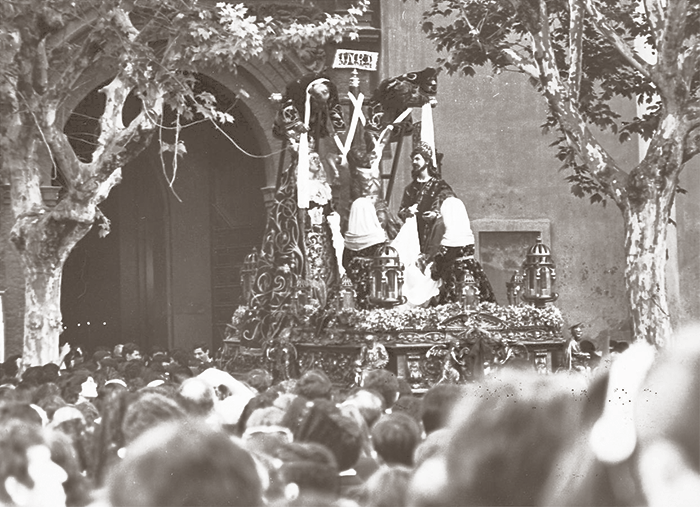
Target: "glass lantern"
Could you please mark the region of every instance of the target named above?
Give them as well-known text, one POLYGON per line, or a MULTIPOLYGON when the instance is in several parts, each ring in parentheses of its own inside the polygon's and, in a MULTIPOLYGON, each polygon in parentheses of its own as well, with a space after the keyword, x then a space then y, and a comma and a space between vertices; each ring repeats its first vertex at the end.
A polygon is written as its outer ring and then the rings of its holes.
POLYGON ((547 303, 555 300, 559 297, 554 291, 554 283, 556 279, 555 267, 548 247, 542 243, 541 237, 538 237, 536 244, 531 247, 523 264, 524 280, 522 299, 528 302, 532 302, 536 307, 542 307, 547 303))
POLYGON ((523 277, 518 270, 515 270, 509 282, 506 282, 507 296, 509 305, 513 306, 517 306, 520 302, 522 292, 523 282, 523 277))
POLYGON ((475 310, 478 304, 478 291, 476 282, 472 274, 469 270, 465 269, 459 282, 460 286, 459 288, 460 300, 463 309, 467 311, 471 311, 475 310))
POLYGON ((252 298, 256 272, 258 261, 258 253, 255 247, 252 252, 245 257, 240 273, 242 290, 242 295, 244 304, 249 306, 252 298))
POLYGON ((352 282, 348 276, 344 274, 341 281, 340 287, 339 302, 340 310, 351 310, 355 308, 355 302, 356 292, 352 282))
POLYGON ((370 294, 368 300, 372 306, 391 307, 405 303, 406 299, 402 294, 403 278, 403 265, 400 261, 398 253, 392 246, 385 245, 377 252, 376 256, 372 258, 370 266, 370 294))

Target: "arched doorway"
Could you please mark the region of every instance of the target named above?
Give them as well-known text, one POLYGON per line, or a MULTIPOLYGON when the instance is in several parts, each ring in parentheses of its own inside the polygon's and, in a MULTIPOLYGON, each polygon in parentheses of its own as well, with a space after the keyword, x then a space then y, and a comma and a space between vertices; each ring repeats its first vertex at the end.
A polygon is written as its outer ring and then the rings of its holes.
MULTIPOLYGON (((220 131, 208 122, 199 122, 181 131, 188 152, 180 161, 172 192, 168 187, 162 166, 158 143, 154 143, 123 170, 123 179, 100 207, 111 222, 111 233, 100 239, 97 226, 79 243, 67 261, 63 277, 62 308, 66 337, 89 348, 129 341, 139 342, 146 350, 154 346, 189 348, 200 342, 220 345, 224 329, 240 299, 240 266, 252 247, 260 244, 265 224, 265 214, 262 190, 266 183, 263 159, 252 156, 261 153, 261 144, 253 132, 261 130, 253 115, 235 95, 213 79, 201 76, 201 88, 215 95, 221 108, 233 115, 234 121, 220 131)), ((94 90, 76 109, 66 128, 77 132, 94 130, 93 119, 103 106, 98 92, 94 90)))

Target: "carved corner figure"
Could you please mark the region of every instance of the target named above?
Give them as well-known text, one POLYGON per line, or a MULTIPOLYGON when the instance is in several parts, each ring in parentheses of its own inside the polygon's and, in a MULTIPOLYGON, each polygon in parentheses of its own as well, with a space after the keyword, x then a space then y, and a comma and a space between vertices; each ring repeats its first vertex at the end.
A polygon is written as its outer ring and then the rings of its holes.
POLYGON ((355 362, 355 382, 357 386, 362 386, 364 378, 367 372, 372 370, 383 369, 388 364, 389 360, 388 352, 383 344, 379 343, 375 335, 369 334, 365 337, 365 342, 362 346, 355 362))
POLYGON ((441 360, 441 367, 440 376, 435 384, 448 383, 457 383, 464 378, 463 369, 466 365, 465 357, 469 352, 469 347, 462 347, 458 340, 452 340, 448 343, 434 346, 426 353, 426 358, 439 357, 441 360))
POLYGON ((291 329, 286 329, 281 332, 279 339, 265 350, 265 357, 272 365, 272 370, 277 378, 281 381, 288 380, 296 378, 296 369, 297 351, 290 339, 291 333, 291 329))

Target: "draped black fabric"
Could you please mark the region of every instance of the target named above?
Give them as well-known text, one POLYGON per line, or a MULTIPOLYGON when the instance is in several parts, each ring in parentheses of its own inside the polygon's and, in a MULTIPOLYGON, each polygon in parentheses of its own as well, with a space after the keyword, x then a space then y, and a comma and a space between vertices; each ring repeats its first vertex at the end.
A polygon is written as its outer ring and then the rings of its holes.
POLYGON ((346 248, 343 253, 342 263, 346 270, 348 276, 353 283, 356 293, 356 307, 360 309, 369 309, 368 299, 370 295, 370 275, 371 261, 386 243, 380 243, 358 251, 353 251, 346 248))
POLYGON ((441 178, 433 177, 425 182, 413 181, 405 188, 399 211, 399 216, 405 220, 409 214, 407 209, 416 203, 418 205, 416 214, 421 252, 425 253, 437 218, 429 219, 425 219, 422 214, 427 211, 433 211, 439 213, 442 202, 448 197, 454 197, 455 194, 451 187, 441 178))
POLYGON ((464 268, 471 273, 475 281, 478 292, 478 302, 496 302, 492 287, 480 264, 474 257, 474 244, 463 247, 450 247, 442 246, 433 259, 434 264, 431 269, 431 275, 434 280, 442 279, 442 284, 439 294, 432 299, 435 304, 445 304, 459 301, 460 296, 459 292, 458 281, 464 277, 464 268))

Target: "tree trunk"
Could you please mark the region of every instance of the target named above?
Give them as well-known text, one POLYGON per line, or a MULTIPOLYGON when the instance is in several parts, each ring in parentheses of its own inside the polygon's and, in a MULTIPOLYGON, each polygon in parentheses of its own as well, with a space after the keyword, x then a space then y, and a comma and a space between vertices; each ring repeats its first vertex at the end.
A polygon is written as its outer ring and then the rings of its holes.
POLYGON ((671 324, 665 287, 667 248, 668 206, 659 199, 650 198, 644 202, 624 212, 625 224, 625 251, 627 255, 625 275, 627 293, 631 310, 635 340, 645 340, 649 343, 661 347, 668 344, 671 334, 671 324))
POLYGON ((63 330, 61 310, 61 284, 63 267, 71 251, 77 243, 91 229, 91 224, 65 219, 57 219, 51 211, 38 217, 25 217, 18 219, 13 229, 12 239, 19 251, 24 270, 25 282, 25 327, 22 363, 24 368, 54 362, 59 356, 59 339, 63 330))

